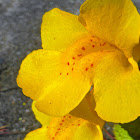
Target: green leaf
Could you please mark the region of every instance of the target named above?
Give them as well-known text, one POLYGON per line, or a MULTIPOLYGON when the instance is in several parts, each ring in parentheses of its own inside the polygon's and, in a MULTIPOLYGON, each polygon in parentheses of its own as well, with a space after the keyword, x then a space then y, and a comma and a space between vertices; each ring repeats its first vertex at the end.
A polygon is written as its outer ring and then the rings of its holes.
POLYGON ((129 123, 121 124, 120 124, 122 127, 123 128, 128 131, 128 132, 133 139, 136 140, 140 140, 140 117, 135 120, 129 123))
POLYGON ((114 126, 113 130, 114 129, 113 133, 114 131, 115 139, 118 140, 133 140, 129 135, 127 131, 124 129, 118 124, 114 125, 114 126))

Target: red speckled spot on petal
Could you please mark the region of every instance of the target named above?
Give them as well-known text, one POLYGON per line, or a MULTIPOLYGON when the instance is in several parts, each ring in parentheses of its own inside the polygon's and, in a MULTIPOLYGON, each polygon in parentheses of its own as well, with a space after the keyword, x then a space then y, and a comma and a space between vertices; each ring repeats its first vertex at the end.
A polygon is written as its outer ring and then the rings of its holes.
POLYGON ((91 64, 91 67, 93 67, 93 64, 91 64))
POLYGON ((82 50, 85 50, 85 47, 82 47, 82 50))
POLYGON ((83 55, 81 54, 76 55, 79 57, 83 55))

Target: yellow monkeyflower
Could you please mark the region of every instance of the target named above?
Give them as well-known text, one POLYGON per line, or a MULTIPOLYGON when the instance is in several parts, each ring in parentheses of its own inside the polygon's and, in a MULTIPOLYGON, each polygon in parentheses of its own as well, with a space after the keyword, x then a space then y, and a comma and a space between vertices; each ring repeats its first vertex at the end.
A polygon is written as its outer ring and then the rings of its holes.
POLYGON ((38 110, 48 115, 57 116, 63 116, 67 114, 76 107, 77 107, 93 85, 94 88, 93 93, 95 99, 96 105, 95 109, 98 115, 104 120, 114 122, 120 122, 122 123, 131 121, 137 118, 140 114, 140 72, 136 63, 140 58, 140 47, 139 43, 140 31, 140 16, 138 13, 136 8, 130 0, 87 0, 81 7, 79 16, 74 15, 60 10, 56 8, 48 12, 43 16, 43 20, 41 28, 42 49, 34 51, 27 56, 22 62, 17 80, 18 85, 22 88, 24 94, 36 101, 36 106, 38 110))
POLYGON ((61 117, 51 117, 44 114, 38 111, 35 106, 35 105, 34 101, 32 104, 32 108, 36 118, 42 125, 42 127, 27 134, 24 140, 62 140, 103 140, 103 136, 102 133, 101 128, 99 125, 95 125, 83 119, 79 118, 73 116, 68 114, 68 115, 61 117))

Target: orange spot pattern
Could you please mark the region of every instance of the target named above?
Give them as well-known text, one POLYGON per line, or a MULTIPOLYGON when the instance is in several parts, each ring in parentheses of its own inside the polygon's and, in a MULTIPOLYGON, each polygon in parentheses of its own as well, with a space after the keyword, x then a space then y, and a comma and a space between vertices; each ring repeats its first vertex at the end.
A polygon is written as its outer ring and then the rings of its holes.
POLYGON ((82 47, 82 50, 85 50, 85 47, 82 47))
MULTIPOLYGON (((53 128, 55 126, 57 127, 52 129, 54 130, 51 132, 54 132, 50 135, 52 135, 51 138, 53 140, 57 140, 60 135, 61 138, 61 131, 63 134, 66 128, 67 130, 68 126, 72 128, 70 129, 75 129, 76 131, 77 127, 79 127, 81 125, 82 119, 80 120, 78 119, 77 121, 77 118, 70 115, 66 115, 68 116, 64 116, 61 120, 60 118, 59 122, 57 118, 58 123, 57 121, 58 124, 54 125, 53 124, 53 128)), ((51 128, 52 127, 48 128, 51 129, 51 128)))
MULTIPOLYGON (((67 76, 72 74, 71 73, 76 70, 74 70, 76 66, 75 64, 78 64, 79 60, 85 57, 85 56, 90 54, 94 52, 99 52, 97 51, 104 52, 102 51, 106 49, 105 45, 106 45, 108 44, 104 42, 98 38, 93 36, 88 36, 83 38, 82 38, 79 40, 77 42, 67 49, 62 58, 62 60, 64 63, 64 67, 61 72, 60 70, 60 75, 64 74, 62 75, 66 76, 65 75, 67 76), (67 66, 70 66, 68 67, 66 67, 66 66, 67 63, 67 66)), ((87 68, 85 65, 84 70, 87 71, 91 68, 93 68, 94 64, 93 65, 91 61, 91 64, 87 64, 87 68)))

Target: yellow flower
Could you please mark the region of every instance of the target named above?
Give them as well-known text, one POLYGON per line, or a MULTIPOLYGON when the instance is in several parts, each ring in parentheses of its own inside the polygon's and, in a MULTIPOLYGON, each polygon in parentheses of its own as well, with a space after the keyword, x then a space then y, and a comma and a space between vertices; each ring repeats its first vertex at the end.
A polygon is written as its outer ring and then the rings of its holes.
POLYGON ((88 92, 93 84, 94 88, 94 92, 93 94, 95 99, 96 105, 95 109, 101 118, 107 121, 116 122, 120 122, 122 123, 131 121, 137 118, 140 114, 140 74, 136 60, 140 60, 140 47, 139 43, 140 31, 140 16, 132 2, 129 0, 87 0, 81 7, 79 16, 73 15, 58 9, 54 9, 48 12, 43 16, 43 20, 41 28, 42 49, 34 51, 27 56, 22 62, 17 81, 18 85, 22 88, 24 94, 36 101, 36 106, 38 110, 48 115, 57 116, 63 116, 67 114, 79 104, 88 92))
POLYGON ((99 125, 95 125, 83 119, 79 118, 73 116, 68 114, 68 115, 61 117, 51 117, 44 114, 38 111, 35 106, 35 101, 34 103, 33 101, 32 108, 37 120, 42 124, 42 127, 27 134, 24 140, 62 140, 103 140, 103 136, 102 133, 101 128, 99 125))

